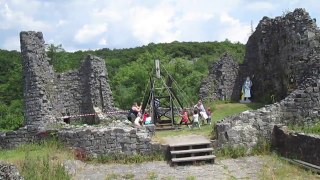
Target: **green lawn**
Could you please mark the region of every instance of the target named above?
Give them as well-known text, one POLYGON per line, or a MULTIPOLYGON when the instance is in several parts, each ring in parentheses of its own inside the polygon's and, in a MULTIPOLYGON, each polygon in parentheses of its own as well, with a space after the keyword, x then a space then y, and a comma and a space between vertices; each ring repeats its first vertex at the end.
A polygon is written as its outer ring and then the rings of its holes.
MULTIPOLYGON (((213 122, 223 119, 224 117, 232 115, 248 110, 254 110, 262 107, 263 105, 264 104, 256 103, 245 104, 235 103, 226 103, 221 102, 213 104, 209 107, 212 109, 212 116, 213 122)), ((205 125, 201 127, 201 130, 196 128, 192 130, 190 129, 186 126, 185 125, 181 126, 181 129, 177 130, 173 130, 157 131, 154 137, 153 136, 153 140, 161 142, 163 137, 172 136, 186 135, 191 134, 195 134, 202 135, 207 137, 211 137, 213 123, 212 122, 212 125, 205 125)))

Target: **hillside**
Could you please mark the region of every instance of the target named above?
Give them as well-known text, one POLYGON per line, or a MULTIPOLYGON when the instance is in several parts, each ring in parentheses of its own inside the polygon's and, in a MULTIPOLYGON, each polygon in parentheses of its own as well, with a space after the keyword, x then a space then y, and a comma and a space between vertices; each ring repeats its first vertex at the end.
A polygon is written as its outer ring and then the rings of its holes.
MULTIPOLYGON (((55 71, 62 72, 78 68, 81 61, 88 53, 96 55, 105 59, 109 75, 111 87, 116 106, 125 109, 129 108, 133 101, 141 101, 145 92, 149 74, 153 66, 154 59, 160 59, 163 66, 169 71, 188 97, 193 101, 196 101, 201 81, 208 73, 208 65, 213 62, 221 55, 225 52, 229 52, 239 62, 242 62, 245 50, 245 45, 238 43, 234 44, 227 40, 223 42, 181 42, 163 43, 157 44, 151 43, 146 46, 124 49, 106 49, 70 52, 66 52, 61 45, 57 46, 51 44, 47 46, 47 51, 48 55, 51 59, 50 63, 54 66, 55 71)), ((20 126, 23 121, 22 104, 23 93, 22 88, 22 69, 20 53, 16 51, 12 51, 0 50, 0 112, 0 129, 14 129, 20 126)))

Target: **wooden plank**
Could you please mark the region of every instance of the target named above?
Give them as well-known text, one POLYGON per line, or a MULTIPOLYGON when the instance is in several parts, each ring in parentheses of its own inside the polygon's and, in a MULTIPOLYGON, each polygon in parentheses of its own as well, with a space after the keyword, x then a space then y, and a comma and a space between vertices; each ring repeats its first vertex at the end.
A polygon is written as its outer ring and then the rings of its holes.
POLYGON ((197 135, 186 135, 184 136, 174 136, 168 137, 164 139, 166 144, 167 144, 171 147, 180 147, 187 146, 202 145, 211 146, 211 144, 210 140, 203 136, 197 135))
POLYGON ((173 163, 178 162, 182 162, 195 161, 210 160, 214 159, 217 156, 213 155, 207 155, 205 156, 195 156, 191 157, 177 158, 172 158, 172 160, 171 160, 173 163))
POLYGON ((173 144, 169 146, 171 147, 177 147, 190 146, 205 145, 210 145, 211 144, 210 140, 209 142, 186 142, 183 144, 173 144))
POLYGON ((162 124, 159 123, 155 125, 158 126, 172 126, 172 123, 160 123, 162 124))
POLYGON ((203 148, 201 149, 193 149, 185 150, 171 151, 172 156, 174 154, 189 154, 193 153, 208 152, 212 152, 213 150, 213 148, 203 148))

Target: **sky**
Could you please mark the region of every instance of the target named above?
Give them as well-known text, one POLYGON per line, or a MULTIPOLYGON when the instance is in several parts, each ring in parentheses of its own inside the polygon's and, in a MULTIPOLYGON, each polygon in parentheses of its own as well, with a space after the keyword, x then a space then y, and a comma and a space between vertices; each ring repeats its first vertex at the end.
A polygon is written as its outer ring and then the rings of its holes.
POLYGON ((227 39, 233 42, 240 42, 244 44, 247 42, 252 27, 255 28, 261 19, 265 16, 273 18, 282 15, 287 12, 292 11, 296 8, 305 8, 312 18, 317 18, 320 22, 320 4, 319 0, 209 0, 0 0, 0 49, 13 50, 20 50, 19 32, 24 31, 42 31, 47 44, 53 44, 57 45, 61 44, 64 49, 68 51, 87 50, 92 50, 104 48, 114 49, 131 48, 144 45, 151 43, 166 43, 174 41, 187 42, 194 41, 198 42, 211 41, 223 41, 227 39))

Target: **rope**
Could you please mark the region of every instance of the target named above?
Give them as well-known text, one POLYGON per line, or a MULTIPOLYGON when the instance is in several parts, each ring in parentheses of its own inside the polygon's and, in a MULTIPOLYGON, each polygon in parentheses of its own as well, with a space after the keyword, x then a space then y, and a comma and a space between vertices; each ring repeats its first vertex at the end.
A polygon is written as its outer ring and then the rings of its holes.
POLYGON ((192 105, 192 101, 190 100, 188 96, 184 96, 184 94, 188 94, 179 87, 177 82, 176 81, 166 69, 166 68, 162 66, 163 68, 173 81, 173 82, 177 88, 178 90, 179 91, 183 93, 180 93, 183 97, 184 100, 187 100, 185 102, 190 105, 192 105))
POLYGON ((63 119, 70 118, 75 118, 79 117, 94 116, 100 114, 117 114, 121 113, 125 113, 129 112, 124 110, 121 110, 117 111, 110 111, 103 113, 96 113, 86 114, 74 115, 66 116, 58 117, 63 119))

